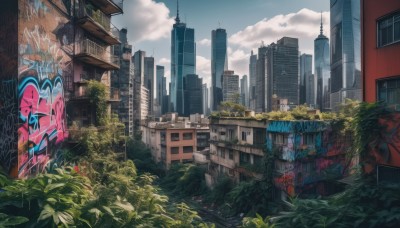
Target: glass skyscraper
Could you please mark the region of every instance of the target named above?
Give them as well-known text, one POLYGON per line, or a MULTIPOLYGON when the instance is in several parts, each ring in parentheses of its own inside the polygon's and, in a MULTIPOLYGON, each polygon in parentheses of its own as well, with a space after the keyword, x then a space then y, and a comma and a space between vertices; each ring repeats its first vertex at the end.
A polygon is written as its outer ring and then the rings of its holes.
POLYGON ((337 110, 339 104, 344 102, 345 98, 361 100, 361 61, 360 57, 361 53, 360 44, 360 1, 350 0, 331 0, 330 12, 331 34, 331 87, 331 103, 332 109, 337 110))
POLYGON ((189 74, 196 74, 196 49, 194 29, 190 28, 187 28, 185 23, 181 23, 179 17, 179 10, 178 8, 176 19, 175 18, 176 23, 173 25, 173 29, 171 32, 171 79, 170 102, 171 106, 170 107, 172 112, 176 112, 180 115, 184 115, 186 106, 185 108, 184 85, 184 78, 189 74))
POLYGON ((314 98, 315 94, 314 87, 315 87, 315 83, 311 80, 313 76, 312 75, 312 55, 308 54, 304 54, 300 55, 300 85, 299 92, 300 90, 299 100, 299 104, 305 104, 314 106, 315 104, 314 98))
POLYGON ((323 34, 322 15, 321 18, 320 34, 314 41, 314 60, 315 68, 314 73, 317 80, 316 85, 316 100, 317 108, 323 111, 327 111, 331 110, 330 100, 331 92, 331 87, 330 82, 331 78, 330 65, 330 58, 329 39, 323 34))
POLYGON ((222 88, 222 75, 224 71, 228 69, 227 48, 227 34, 225 29, 219 28, 212 31, 212 52, 211 61, 212 83, 212 99, 211 97, 212 105, 212 110, 217 110, 220 103, 223 99, 222 88))

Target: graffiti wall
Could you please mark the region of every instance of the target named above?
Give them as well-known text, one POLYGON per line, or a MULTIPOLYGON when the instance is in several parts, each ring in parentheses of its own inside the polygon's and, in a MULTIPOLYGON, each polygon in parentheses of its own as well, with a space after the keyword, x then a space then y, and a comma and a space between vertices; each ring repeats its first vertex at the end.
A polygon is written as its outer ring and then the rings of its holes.
POLYGON ((334 131, 330 122, 316 121, 271 121, 267 126, 267 137, 266 144, 268 151, 277 153, 278 158, 275 162, 275 166, 276 174, 274 178, 274 182, 277 187, 292 196, 308 191, 310 188, 325 189, 319 182, 343 177, 346 173, 350 164, 345 158, 346 148, 349 144, 345 140, 346 137, 339 132, 334 131))
POLYGON ((18 44, 18 1, 12 0, 4 0, 1 2, 0 13, 0 165, 4 171, 12 174, 17 175, 17 163, 18 155, 17 151, 18 127, 18 112, 17 89, 18 84, 17 80, 18 44))
POLYGON ((73 36, 69 19, 71 11, 71 1, 51 0, 21 0, 19 6, 19 34, 18 41, 19 45, 18 72, 18 117, 19 121, 18 130, 18 176, 23 177, 42 172, 52 159, 58 157, 57 152, 66 136, 65 103, 64 98, 65 80, 72 75, 72 61, 68 54, 73 44, 73 36))

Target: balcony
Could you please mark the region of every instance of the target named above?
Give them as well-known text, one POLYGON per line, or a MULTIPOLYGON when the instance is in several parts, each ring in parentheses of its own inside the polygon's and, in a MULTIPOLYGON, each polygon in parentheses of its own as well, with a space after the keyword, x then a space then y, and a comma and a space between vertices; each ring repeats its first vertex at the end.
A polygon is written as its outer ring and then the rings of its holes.
POLYGON ((111 29, 110 24, 110 16, 108 16, 101 11, 100 10, 96 10, 90 7, 86 6, 78 9, 77 16, 78 19, 77 22, 81 27, 94 36, 102 40, 111 45, 120 44, 120 42, 117 37, 113 35, 111 29))
POLYGON ((81 41, 81 43, 77 47, 75 58, 83 62, 108 70, 116 70, 120 68, 119 65, 119 58, 116 56, 111 55, 110 53, 106 51, 106 49, 95 42, 91 40, 87 39, 85 39, 81 41))
POLYGON ((113 15, 122 14, 123 12, 123 0, 91 0, 91 2, 107 15, 113 15))

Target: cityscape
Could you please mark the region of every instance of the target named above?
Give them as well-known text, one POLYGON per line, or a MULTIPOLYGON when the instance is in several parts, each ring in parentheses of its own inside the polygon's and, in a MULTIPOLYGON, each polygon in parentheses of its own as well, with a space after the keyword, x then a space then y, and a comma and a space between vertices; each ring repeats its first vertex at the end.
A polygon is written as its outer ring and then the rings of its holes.
POLYGON ((0 151, 0 227, 303 227, 398 227, 400 223, 400 60, 400 2, 396 0, 314 0, 277 2, 272 0, 238 1, 150 0, 2 0, 0 11, 0 151))

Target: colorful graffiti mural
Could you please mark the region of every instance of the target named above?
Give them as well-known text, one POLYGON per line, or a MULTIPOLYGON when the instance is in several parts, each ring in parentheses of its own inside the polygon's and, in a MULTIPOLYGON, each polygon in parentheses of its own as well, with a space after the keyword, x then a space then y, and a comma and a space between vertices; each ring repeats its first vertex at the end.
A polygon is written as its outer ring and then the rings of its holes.
POLYGON ((319 182, 342 177, 347 171, 350 164, 345 158, 346 148, 349 144, 343 140, 346 138, 338 132, 334 132, 330 122, 316 121, 271 121, 267 126, 267 133, 266 146, 268 151, 277 153, 278 158, 275 162, 275 166, 276 174, 274 178, 274 182, 277 187, 291 196, 297 195, 303 192, 309 192, 311 188, 322 190, 327 189, 319 182))
POLYGON ((19 156, 19 176, 24 176, 33 173, 42 171, 51 157, 51 146, 60 144, 65 139, 64 132, 66 131, 65 120, 65 110, 63 86, 61 78, 57 77, 52 80, 49 79, 39 80, 34 76, 28 76, 21 81, 18 87, 20 107, 19 117, 20 121, 20 126, 18 130, 19 138, 18 142, 19 156))

